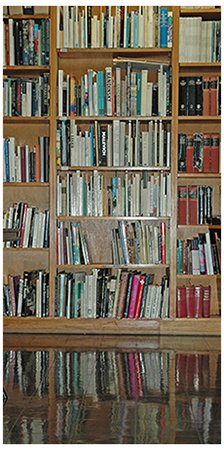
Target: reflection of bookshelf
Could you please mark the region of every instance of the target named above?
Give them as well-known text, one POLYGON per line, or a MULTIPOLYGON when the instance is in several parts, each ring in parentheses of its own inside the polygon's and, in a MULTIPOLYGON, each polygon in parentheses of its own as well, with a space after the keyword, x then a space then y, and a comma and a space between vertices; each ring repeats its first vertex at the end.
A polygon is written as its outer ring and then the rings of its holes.
MULTIPOLYGON (((146 67, 146 61, 151 61, 149 96, 152 88, 157 82, 159 61, 159 78, 168 66, 172 66, 172 114, 165 116, 161 110, 162 115, 144 116, 144 103, 142 115, 133 114, 134 108, 131 101, 134 88, 130 93, 129 111, 124 111, 126 115, 95 116, 91 114, 74 116, 71 112, 58 111, 56 95, 50 97, 50 115, 46 117, 4 117, 4 137, 14 136, 19 145, 36 145, 39 136, 50 136, 50 170, 49 183, 8 183, 4 183, 4 208, 10 207, 17 196, 17 201, 26 201, 41 208, 50 210, 50 251, 18 250, 14 259, 14 250, 4 250, 4 275, 7 276, 10 268, 12 275, 16 275, 19 267, 22 275, 30 261, 25 255, 32 255, 32 269, 49 269, 49 288, 50 292, 49 317, 42 320, 38 318, 30 318, 25 321, 18 317, 14 318, 4 317, 4 332, 22 329, 27 332, 35 327, 36 332, 53 332, 80 333, 141 333, 145 334, 200 333, 218 334, 220 325, 218 292, 221 279, 215 275, 185 277, 176 274, 176 239, 193 238, 195 230, 189 225, 183 228, 177 224, 177 202, 171 202, 171 210, 163 214, 158 212, 153 220, 158 223, 164 218, 170 225, 170 263, 167 268, 161 264, 155 267, 128 267, 128 270, 137 270, 141 273, 154 274, 154 283, 160 285, 165 269, 169 275, 170 298, 169 317, 164 319, 135 320, 134 325, 131 320, 102 319, 96 323, 91 319, 68 319, 55 317, 55 277, 62 271, 85 271, 90 274, 93 268, 101 269, 100 261, 97 257, 90 266, 58 265, 56 261, 56 238, 57 220, 78 221, 87 233, 87 239, 94 250, 106 258, 108 254, 104 250, 104 240, 107 226, 114 227, 117 219, 134 219, 136 214, 121 214, 123 203, 113 218, 108 213, 108 201, 104 201, 104 213, 102 217, 83 216, 71 211, 65 213, 56 208, 58 198, 56 180, 68 182, 79 170, 89 187, 91 174, 97 169, 108 188, 113 177, 119 179, 120 186, 117 192, 122 199, 125 177, 139 190, 138 182, 145 171, 144 179, 149 181, 151 176, 162 173, 171 177, 171 199, 177 198, 178 186, 205 185, 213 187, 215 206, 219 197, 220 174, 211 173, 178 173, 178 133, 220 133, 220 117, 208 116, 179 116, 178 94, 179 84, 179 77, 196 77, 199 73, 205 77, 220 76, 220 62, 178 63, 179 53, 179 16, 201 16, 205 20, 220 20, 220 8, 196 9, 173 7, 167 9, 173 12, 173 39, 172 46, 159 47, 159 41, 151 44, 120 48, 75 48, 66 41, 62 44, 57 35, 58 21, 63 21, 63 8, 57 11, 56 7, 50 7, 50 67, 42 66, 5 66, 5 76, 37 78, 47 71, 50 75, 51 92, 57 92, 57 70, 64 72, 64 96, 68 85, 67 75, 74 75, 79 87, 82 78, 90 68, 97 72, 102 72, 116 63, 116 68, 121 65, 121 81, 125 81, 123 72, 127 70, 126 76, 129 77, 128 61, 133 58, 144 63, 133 69, 135 79, 140 66, 146 67), (91 138, 98 148, 93 149, 99 157, 99 147, 102 142, 95 137, 98 127, 112 139, 112 133, 119 125, 122 130, 122 147, 127 149, 127 158, 130 158, 129 147, 135 144, 134 138, 136 131, 141 141, 148 142, 148 129, 151 125, 169 129, 172 136, 172 153, 166 162, 158 153, 158 164, 144 156, 143 160, 127 159, 132 165, 128 165, 119 159, 115 165, 112 156, 121 157, 116 151, 116 139, 109 161, 105 167, 93 159, 88 166, 81 161, 63 161, 58 166, 58 129, 66 121, 66 129, 76 126, 78 136, 87 141, 91 138), (176 287, 188 284, 189 280, 194 284, 211 285, 212 292, 211 315, 210 319, 176 319, 176 287), (102 232, 97 251, 93 237, 96 230, 102 232)), ((107 14, 106 7, 92 7, 93 19, 99 22, 102 13, 107 14)), ((112 7, 109 13, 111 17, 116 15, 116 8, 112 7)), ((134 7, 130 6, 127 11, 132 18, 134 7)), ((85 8, 81 8, 83 20, 87 18, 85 8)), ((127 269, 118 263, 113 269, 127 269)), ((146 214, 138 218, 144 222, 149 215, 146 214)), ((139 9, 139 15, 143 14, 143 10, 139 9)), ((106 195, 112 194, 104 189, 106 195)), ((107 260, 109 268, 112 261, 107 260)), ((71 198, 74 192, 70 189, 71 198)), ((16 20, 22 19, 17 15, 16 20)), ((64 31, 66 39, 66 27, 64 31)))

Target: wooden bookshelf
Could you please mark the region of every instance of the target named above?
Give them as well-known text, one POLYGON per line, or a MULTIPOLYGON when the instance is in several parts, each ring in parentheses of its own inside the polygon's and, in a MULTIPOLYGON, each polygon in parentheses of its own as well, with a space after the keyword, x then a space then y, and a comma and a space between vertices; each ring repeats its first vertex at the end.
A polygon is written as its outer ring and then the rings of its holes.
MULTIPOLYGON (((171 8, 173 12, 173 48, 88 48, 68 49, 56 47, 57 19, 56 6, 50 6, 50 16, 41 15, 27 16, 7 16, 16 20, 50 18, 50 66, 4 66, 3 71, 6 75, 13 74, 20 76, 38 75, 48 70, 50 76, 50 115, 46 117, 3 117, 4 136, 15 136, 19 142, 33 144, 39 134, 50 137, 50 166, 49 183, 4 183, 4 207, 9 206, 12 202, 27 198, 36 206, 50 208, 50 249, 5 248, 3 253, 4 257, 4 278, 9 273, 17 274, 16 270, 25 270, 43 268, 49 270, 49 317, 44 318, 28 317, 3 317, 4 333, 27 333, 104 334, 183 335, 220 335, 221 320, 217 311, 218 300, 216 287, 221 281, 221 275, 177 275, 176 258, 177 239, 180 233, 193 233, 196 228, 213 228, 211 225, 193 226, 177 226, 177 189, 179 184, 211 182, 216 186, 220 186, 221 175, 212 173, 178 173, 178 132, 219 132, 221 128, 221 116, 179 116, 179 76, 183 74, 221 74, 221 63, 179 63, 179 16, 201 16, 207 19, 220 19, 222 8, 186 9, 175 6, 171 8), (116 56, 134 58, 138 57, 154 61, 160 60, 166 64, 172 64, 172 116, 163 117, 159 116, 144 117, 138 116, 125 117, 119 116, 59 116, 57 109, 57 70, 62 69, 67 73, 77 73, 77 79, 90 67, 97 71, 111 65, 116 56), (153 273, 158 277, 165 271, 169 271, 170 285, 170 319, 69 319, 55 317, 55 275, 61 271, 90 271, 94 268, 108 268, 114 270, 121 268, 153 273), (172 154, 170 167, 78 166, 56 166, 56 134, 57 124, 61 119, 71 121, 75 120, 81 127, 92 122, 109 123, 114 120, 146 122, 152 120, 170 122, 172 135, 172 154), (171 172, 171 216, 157 217, 131 217, 123 216, 109 217, 57 216, 56 207, 56 174, 71 173, 77 170, 85 172, 97 171, 107 174, 115 172, 171 172), (159 222, 170 221, 170 264, 135 264, 125 265, 107 264, 102 262, 86 265, 56 265, 56 220, 85 222, 85 226, 105 226, 110 221, 121 220, 159 222), (188 283, 193 285, 210 283, 214 288, 215 298, 211 317, 207 319, 176 319, 176 287, 188 283)), ((220 230, 220 225, 213 227, 220 230)))

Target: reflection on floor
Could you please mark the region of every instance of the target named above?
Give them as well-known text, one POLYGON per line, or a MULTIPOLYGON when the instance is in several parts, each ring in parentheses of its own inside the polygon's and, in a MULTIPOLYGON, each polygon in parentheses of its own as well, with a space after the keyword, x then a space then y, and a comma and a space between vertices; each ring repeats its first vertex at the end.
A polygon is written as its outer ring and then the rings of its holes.
POLYGON ((213 444, 221 442, 220 343, 218 338, 151 338, 115 337, 35 336, 6 336, 4 340, 4 386, 8 395, 8 399, 4 407, 4 422, 3 426, 4 444, 58 444, 62 443, 111 444, 153 444, 157 443, 202 444, 213 444))

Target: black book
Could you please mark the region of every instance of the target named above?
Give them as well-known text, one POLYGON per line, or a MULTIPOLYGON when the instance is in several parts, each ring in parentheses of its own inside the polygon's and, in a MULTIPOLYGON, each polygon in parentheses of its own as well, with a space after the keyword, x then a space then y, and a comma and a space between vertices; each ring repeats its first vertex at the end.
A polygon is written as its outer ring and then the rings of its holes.
POLYGON ((98 132, 98 151, 99 165, 102 166, 106 166, 107 164, 107 126, 105 125, 99 125, 98 132))
POLYGON ((144 288, 143 290, 142 301, 140 313, 140 318, 143 318, 145 313, 145 308, 147 296, 148 291, 148 287, 150 283, 150 275, 148 274, 146 274, 144 288))
POLYGON ((106 288, 107 280, 106 273, 106 269, 103 269, 102 278, 102 291, 101 296, 100 313, 100 317, 105 317, 105 306, 104 304, 106 300, 106 288))
POLYGON ((26 15, 33 15, 34 13, 34 7, 32 6, 23 6, 23 14, 26 15))
POLYGON ((121 6, 120 9, 120 47, 123 48, 124 46, 124 6, 121 6))
POLYGON ((87 30, 88 43, 88 47, 91 48, 91 26, 92 10, 92 6, 87 6, 87 28, 88 32, 87 30))
POLYGON ((19 23, 18 21, 14 21, 13 24, 14 43, 14 49, 15 65, 20 65, 20 55, 19 38, 19 23))
POLYGON ((152 116, 158 116, 158 85, 157 83, 153 83, 152 94, 152 116))
POLYGON ((186 115, 187 115, 187 78, 185 77, 180 77, 179 84, 179 113, 181 116, 186 115))
POLYGON ((194 149, 193 164, 194 172, 202 172, 203 170, 203 151, 204 143, 203 134, 201 133, 195 133, 194 136, 193 145, 194 149))
POLYGON ((187 135, 183 133, 180 133, 178 136, 178 171, 181 172, 186 172, 186 157, 187 139, 187 135))
POLYGON ((22 22, 20 21, 18 21, 18 27, 19 31, 18 36, 18 49, 19 47, 18 56, 19 54, 18 63, 19 65, 23 65, 23 31, 22 22))
POLYGON ((196 78, 194 77, 188 77, 187 80, 187 115, 191 116, 196 114, 196 78))
POLYGON ((202 82, 202 77, 196 77, 195 81, 196 99, 196 103, 195 114, 198 115, 202 115, 203 109, 203 99, 202 82))
POLYGON ((136 272, 132 272, 131 274, 130 272, 130 276, 128 282, 127 292, 125 306, 123 317, 126 318, 128 317, 128 313, 130 300, 131 294, 132 284, 133 278, 136 272))
POLYGON ((45 210, 45 215, 46 219, 45 222, 44 239, 43 248, 49 248, 49 216, 50 218, 49 210, 45 210))
POLYGON ((98 318, 100 317, 101 307, 102 292, 103 276, 103 270, 105 269, 100 269, 98 272, 97 281, 96 298, 96 317, 98 318))
POLYGON ((204 190, 203 186, 199 186, 198 189, 198 224, 203 224, 204 222, 204 190))

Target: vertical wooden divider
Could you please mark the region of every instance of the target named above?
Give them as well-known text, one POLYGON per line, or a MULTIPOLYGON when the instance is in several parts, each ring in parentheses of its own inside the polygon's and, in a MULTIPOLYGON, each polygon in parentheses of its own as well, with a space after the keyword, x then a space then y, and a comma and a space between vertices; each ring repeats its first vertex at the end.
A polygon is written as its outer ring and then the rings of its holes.
POLYGON ((172 202, 171 209, 170 232, 170 246, 171 244, 170 253, 170 318, 176 318, 176 251, 177 229, 177 172, 178 150, 178 100, 179 68, 179 16, 180 8, 173 6, 173 36, 172 59, 172 140, 171 163, 171 196, 172 202))
POLYGON ((55 302, 55 284, 56 262, 56 118, 57 108, 56 110, 57 103, 56 99, 57 95, 57 60, 56 37, 57 10, 55 6, 51 6, 50 9, 50 159, 49 157, 50 165, 50 238, 49 271, 50 276, 49 285, 49 316, 54 318, 55 302))

